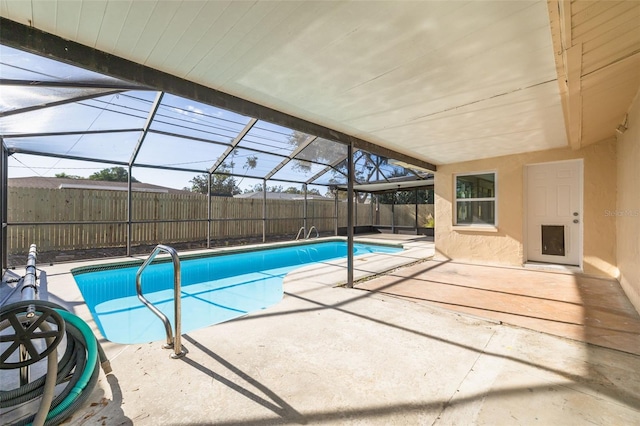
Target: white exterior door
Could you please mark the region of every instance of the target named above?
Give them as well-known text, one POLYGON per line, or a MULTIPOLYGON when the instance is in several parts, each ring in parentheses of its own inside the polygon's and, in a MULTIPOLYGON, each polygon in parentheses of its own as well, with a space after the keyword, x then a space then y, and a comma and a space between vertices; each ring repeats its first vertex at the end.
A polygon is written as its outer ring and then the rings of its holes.
POLYGON ((527 167, 526 185, 526 229, 526 246, 527 260, 560 264, 576 265, 580 264, 582 250, 582 179, 583 173, 582 160, 566 161, 531 165, 527 167))

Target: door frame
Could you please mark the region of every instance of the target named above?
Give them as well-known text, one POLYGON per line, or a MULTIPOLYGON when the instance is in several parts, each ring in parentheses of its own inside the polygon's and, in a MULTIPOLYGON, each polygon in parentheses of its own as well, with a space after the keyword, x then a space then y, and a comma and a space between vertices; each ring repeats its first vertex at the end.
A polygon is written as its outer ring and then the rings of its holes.
MULTIPOLYGON (((578 183, 579 204, 580 212, 579 234, 578 253, 578 267, 583 271, 584 253, 584 158, 577 158, 575 159, 563 160, 540 162, 525 164, 523 168, 523 247, 523 264, 529 263, 528 254, 528 246, 529 242, 528 229, 529 213, 528 198, 528 183, 529 171, 532 166, 546 165, 564 163, 577 163, 579 176, 578 183)), ((574 266, 562 263, 548 263, 551 265, 574 266)), ((532 260, 530 262, 540 263, 540 261, 532 260)))

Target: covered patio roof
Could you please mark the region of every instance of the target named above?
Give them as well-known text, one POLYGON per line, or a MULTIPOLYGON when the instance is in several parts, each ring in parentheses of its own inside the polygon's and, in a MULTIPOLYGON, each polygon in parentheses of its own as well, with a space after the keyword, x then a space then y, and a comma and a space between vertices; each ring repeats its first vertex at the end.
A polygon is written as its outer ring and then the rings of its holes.
MULTIPOLYGON (((132 87, 144 86, 220 107, 337 142, 355 142, 355 147, 373 152, 373 148, 389 150, 434 165, 570 146, 575 149, 614 137, 640 84, 640 3, 633 1, 459 1, 453 2, 267 1, 245 2, 192 1, 184 3, 157 1, 63 1, 31 2, 3 0, 0 5, 2 43, 43 54, 127 81, 132 87)), ((377 151, 386 158, 400 158, 377 151)))

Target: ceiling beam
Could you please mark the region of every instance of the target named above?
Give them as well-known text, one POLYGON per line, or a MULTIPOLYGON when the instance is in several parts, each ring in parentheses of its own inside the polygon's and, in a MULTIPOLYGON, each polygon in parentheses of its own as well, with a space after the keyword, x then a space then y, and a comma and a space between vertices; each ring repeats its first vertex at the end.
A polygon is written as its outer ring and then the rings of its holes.
MULTIPOLYGON (((19 108, 3 112, 0 112, 0 118, 34 111, 66 104, 79 102, 96 98, 122 93, 122 90, 111 90, 104 92, 94 93, 86 95, 71 97, 56 101, 50 102, 46 102, 35 105, 19 108)), ((0 82, 0 87, 3 85, 0 82)))
POLYGON ((582 66, 582 42, 567 49, 567 77, 568 95, 569 139, 570 145, 572 149, 579 149, 582 144, 582 97, 581 88, 582 66))
POLYGON ((434 164, 388 149, 355 137, 237 97, 107 53, 4 18, 0 16, 0 37, 2 44, 94 71, 106 75, 145 86, 252 117, 303 132, 352 146, 356 148, 389 158, 397 159, 435 172, 438 168, 434 164))
POLYGON ((579 149, 582 145, 582 111, 583 107, 582 94, 582 43, 573 44, 572 27, 572 13, 571 2, 566 0, 548 0, 548 7, 549 17, 558 78, 558 83, 564 116, 567 138, 572 149, 579 149))
MULTIPOLYGON (((92 89, 116 90, 120 92, 130 90, 150 91, 154 90, 147 87, 132 84, 128 84, 124 82, 120 83, 93 82, 73 81, 54 81, 36 80, 10 79, 0 78, 0 86, 40 87, 57 88, 92 89)), ((4 44, 4 39, 0 40, 4 44)))
POLYGON ((556 69, 558 80, 558 85, 562 107, 565 126, 566 139, 570 142, 569 121, 568 94, 566 64, 566 33, 564 29, 566 25, 565 18, 566 9, 562 3, 562 0, 549 0, 547 4, 549 16, 556 69))
POLYGON ((562 0, 558 0, 558 23, 562 53, 561 58, 563 66, 563 76, 566 83, 566 101, 562 104, 566 109, 565 117, 566 119, 567 131, 570 147, 575 150, 581 148, 582 144, 582 96, 581 89, 582 67, 582 58, 583 54, 582 43, 573 44, 572 25, 572 14, 571 1, 562 0))
POLYGON ((572 19, 571 0, 557 0, 559 10, 560 28, 562 36, 561 40, 565 51, 570 48, 573 44, 572 31, 572 19))

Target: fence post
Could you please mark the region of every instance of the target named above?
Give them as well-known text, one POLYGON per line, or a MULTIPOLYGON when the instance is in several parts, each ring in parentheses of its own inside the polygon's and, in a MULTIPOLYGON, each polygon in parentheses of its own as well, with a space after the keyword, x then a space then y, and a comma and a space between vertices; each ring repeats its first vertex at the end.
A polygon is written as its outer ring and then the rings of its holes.
POLYGON ((373 222, 374 200, 374 194, 370 194, 370 198, 369 217, 369 226, 373 226, 373 222))
POLYGON ((392 197, 391 212, 391 233, 394 234, 395 234, 395 192, 392 197))
POLYGON ((334 221, 335 226, 334 227, 334 235, 336 236, 338 235, 338 231, 339 223, 338 224, 339 218, 339 212, 338 197, 338 193, 337 186, 334 192, 335 193, 334 198, 334 216, 335 220, 334 221))
POLYGON ((266 224, 267 212, 267 193, 266 188, 267 180, 263 178, 263 184, 262 215, 262 227, 263 231, 262 242, 265 243, 266 241, 266 228, 267 222, 266 224))
POLYGON ((131 256, 131 250, 132 228, 132 166, 130 165, 128 166, 127 205, 127 230, 126 253, 127 256, 131 256))
POLYGON ((304 233, 306 237, 308 223, 307 222, 307 183, 303 184, 304 197, 303 214, 303 221, 304 233))
POLYGON ((419 221, 418 214, 419 216, 418 205, 418 189, 415 189, 414 191, 415 203, 415 223, 416 235, 419 235, 419 228, 418 230, 419 221))
POLYGON ((211 204, 212 200, 211 196, 212 180, 212 173, 208 172, 208 180, 207 203, 207 248, 211 248, 211 230, 212 212, 212 208, 211 204))

